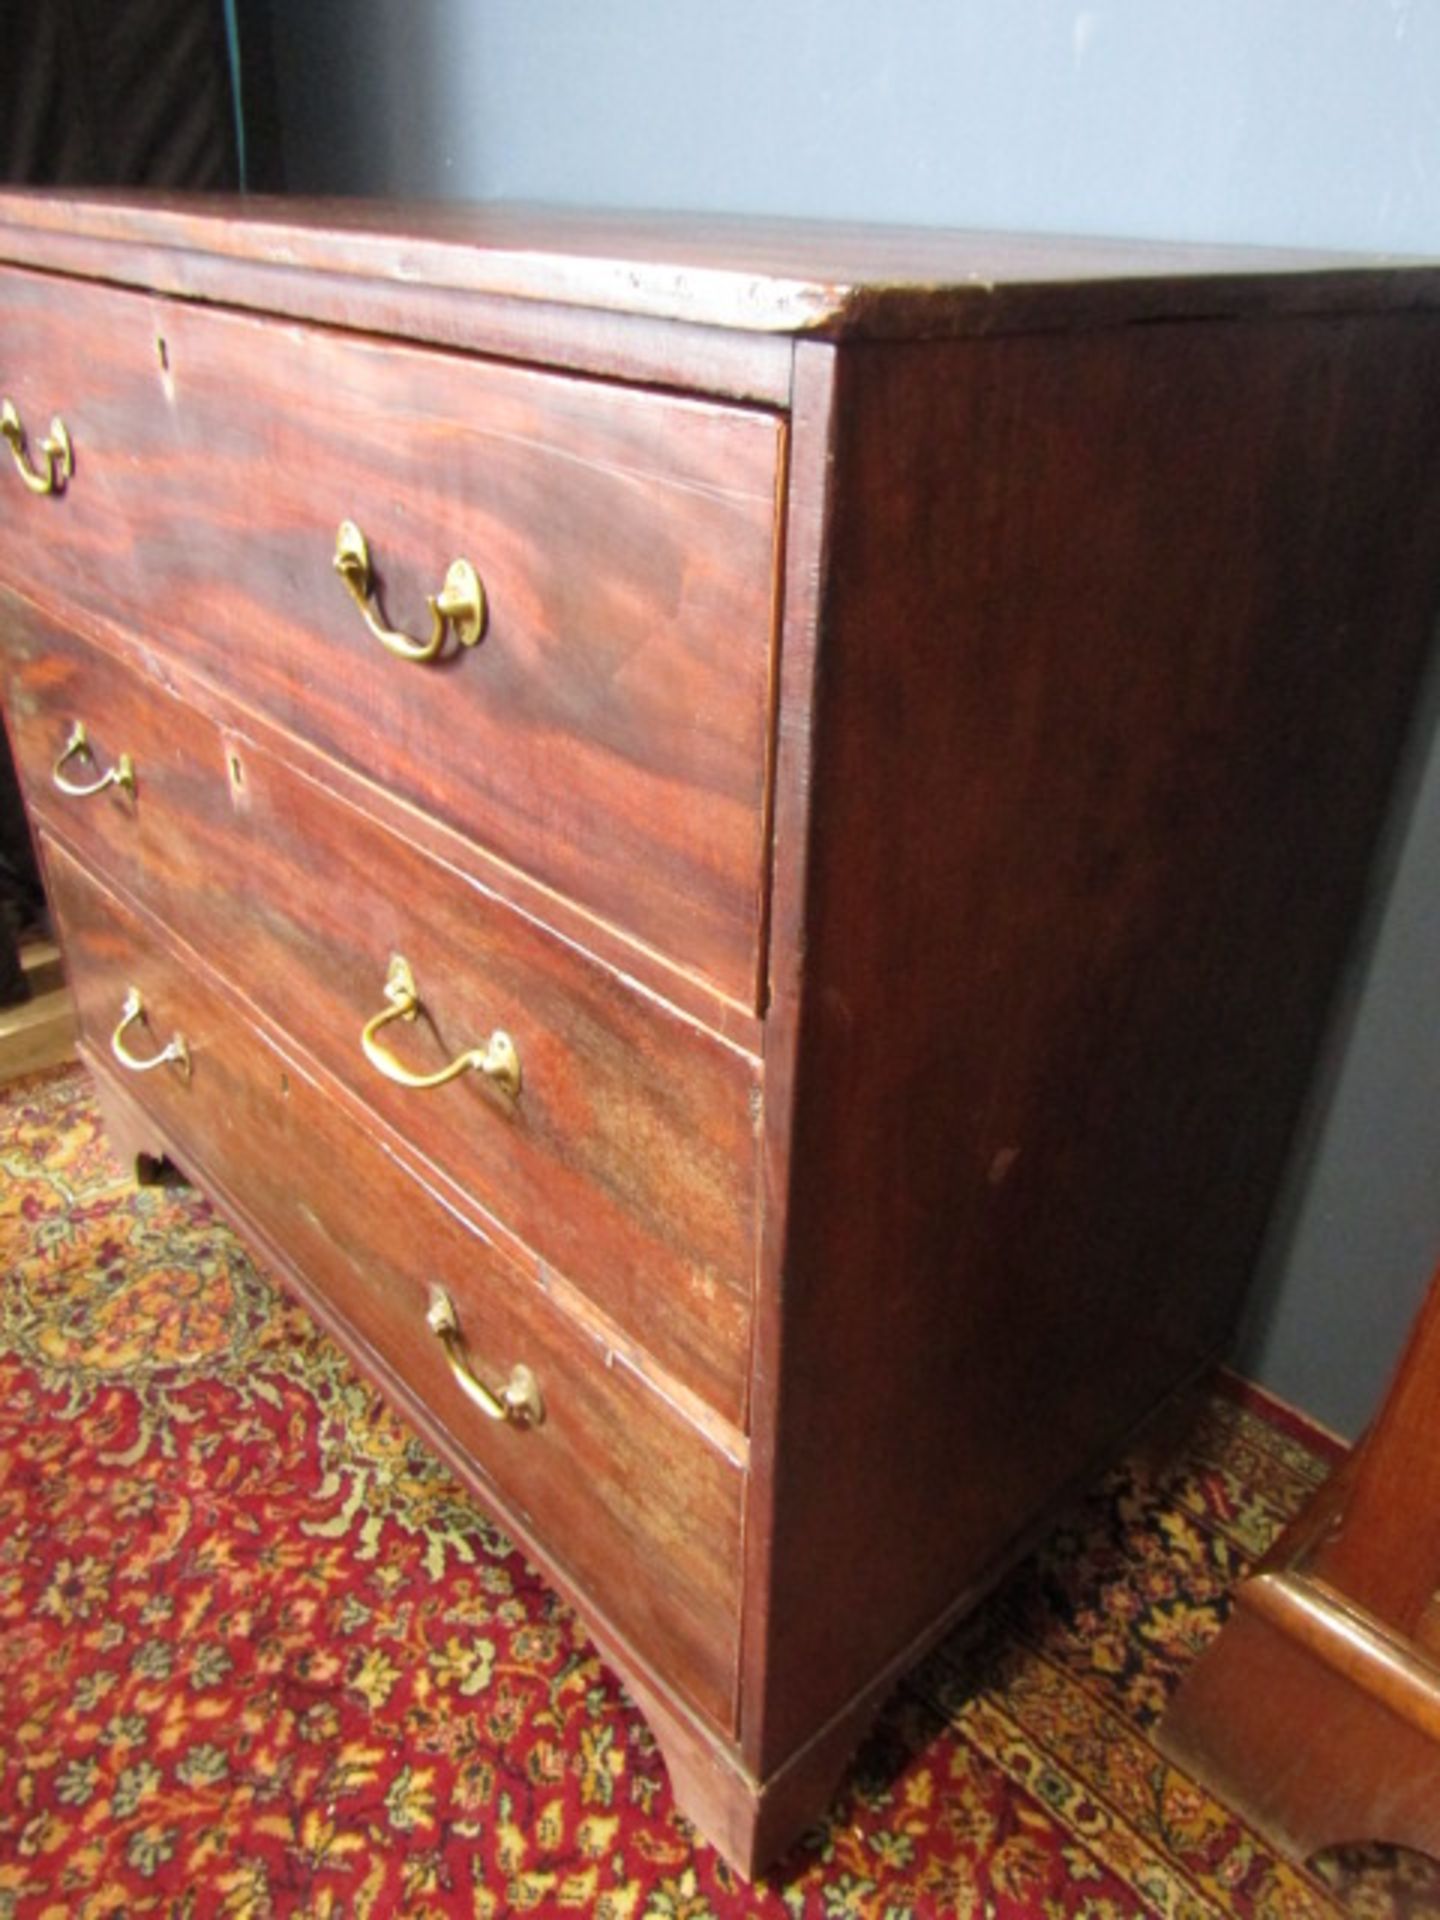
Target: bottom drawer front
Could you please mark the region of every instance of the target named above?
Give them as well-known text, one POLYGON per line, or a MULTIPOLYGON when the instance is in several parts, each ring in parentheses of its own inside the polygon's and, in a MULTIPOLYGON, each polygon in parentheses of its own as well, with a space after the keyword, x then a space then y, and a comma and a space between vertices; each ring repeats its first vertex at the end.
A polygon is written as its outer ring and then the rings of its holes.
POLYGON ((286 1256, 394 1378, 458 1444, 509 1515, 618 1633, 719 1728, 734 1728, 743 1471, 663 1402, 619 1357, 391 1158, 335 1099, 58 849, 46 846, 47 868, 85 1040, 97 1061, 110 1061, 112 1037, 134 988, 142 1004, 119 1038, 136 1070, 115 1075, 152 1116, 163 1139, 202 1182, 208 1177, 286 1256), (535 1378, 544 1412, 537 1425, 488 1418, 457 1376, 466 1370, 502 1392, 519 1363, 535 1378), (456 1331, 441 1337, 429 1320, 441 1296, 453 1307, 456 1331))

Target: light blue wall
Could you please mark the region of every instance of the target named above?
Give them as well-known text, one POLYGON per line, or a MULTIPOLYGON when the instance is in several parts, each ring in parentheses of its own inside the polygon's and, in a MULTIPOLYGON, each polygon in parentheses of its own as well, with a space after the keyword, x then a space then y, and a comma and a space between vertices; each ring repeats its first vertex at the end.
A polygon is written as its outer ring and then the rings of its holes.
MULTIPOLYGON (((521 198, 1335 246, 1440 254, 1440 0, 708 0, 271 0, 288 180, 295 191, 521 198)), ((1246 1369, 1347 1433, 1367 1419, 1440 1246, 1440 777, 1427 713, 1394 819, 1369 927, 1338 1014, 1242 1339, 1246 1369)))
POLYGON ((1423 249, 1440 245, 1440 6, 1427 0, 705 0, 273 0, 293 185, 306 190, 532 198, 1097 231, 1423 249))

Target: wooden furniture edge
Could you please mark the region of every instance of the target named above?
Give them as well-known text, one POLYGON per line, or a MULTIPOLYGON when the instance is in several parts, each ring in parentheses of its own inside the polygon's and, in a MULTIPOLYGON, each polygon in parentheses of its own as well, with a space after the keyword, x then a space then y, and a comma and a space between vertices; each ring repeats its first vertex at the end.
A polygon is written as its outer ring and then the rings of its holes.
POLYGON ((1440 1672, 1320 1583, 1287 1573, 1263 1573, 1241 1585, 1232 1616, 1189 1673, 1154 1737, 1160 1753, 1244 1816, 1277 1849, 1300 1860, 1336 1844, 1378 1841, 1440 1855, 1440 1672))
POLYGON ((1238 1809, 1281 1850, 1302 1857, 1336 1844, 1377 1841, 1417 1848, 1440 1859, 1440 1660, 1434 1625, 1440 1467, 1435 1452, 1436 1385, 1440 1366, 1440 1283, 1436 1277, 1417 1316, 1389 1390, 1368 1433, 1235 1593, 1233 1614, 1187 1674, 1156 1735, 1160 1749, 1238 1809))

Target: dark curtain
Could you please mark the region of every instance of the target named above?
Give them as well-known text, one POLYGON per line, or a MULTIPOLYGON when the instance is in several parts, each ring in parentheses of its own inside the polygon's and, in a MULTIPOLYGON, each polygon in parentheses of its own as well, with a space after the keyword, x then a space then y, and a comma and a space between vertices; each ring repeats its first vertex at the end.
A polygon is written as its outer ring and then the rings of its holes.
POLYGON ((0 0, 0 71, 6 76, 6 111, 0 119, 0 172, 6 180, 39 184, 154 185, 222 189, 238 186, 236 144, 224 9, 220 0, 0 0))
MULTIPOLYGON (((0 116, 0 180, 30 184, 88 186, 146 185, 221 190, 239 186, 239 171, 226 22, 222 0, 0 0, 0 73, 5 83, 5 107, 0 116)), ((43 896, 7 745, 0 740, 0 1003, 25 997, 18 948, 21 935, 44 920, 43 896)), ((3 381, 3 345, 0 341, 0 385, 3 381)))

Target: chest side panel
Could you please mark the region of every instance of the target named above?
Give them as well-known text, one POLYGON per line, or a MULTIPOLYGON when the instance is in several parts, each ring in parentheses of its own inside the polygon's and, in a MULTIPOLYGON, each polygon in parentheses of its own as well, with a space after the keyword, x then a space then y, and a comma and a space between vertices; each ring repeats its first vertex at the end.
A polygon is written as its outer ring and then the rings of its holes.
POLYGON ((776 1362, 775 1432, 756 1447, 775 1462, 769 1655, 751 1646, 751 1684, 767 1694, 747 1736, 764 1771, 1016 1552, 1035 1516, 1223 1343, 1254 1258, 1344 951, 1440 596, 1440 485, 1426 424, 1440 403, 1440 332, 1423 316, 1158 327, 841 354, 835 487, 822 608, 788 1228, 760 1341, 776 1362))

